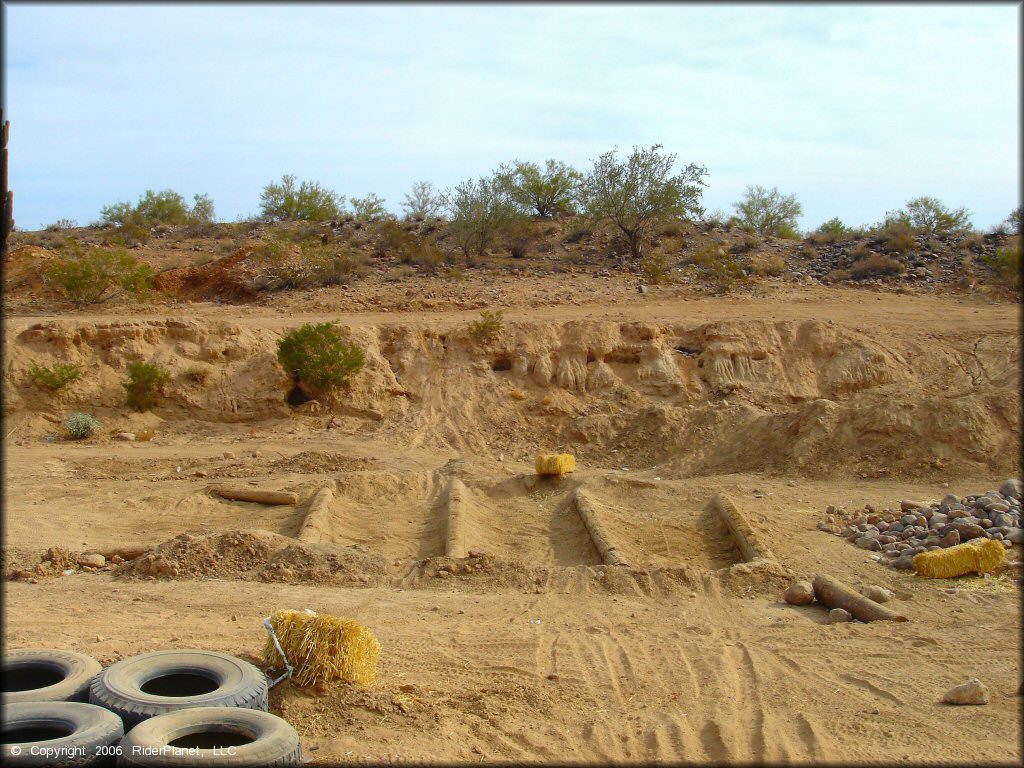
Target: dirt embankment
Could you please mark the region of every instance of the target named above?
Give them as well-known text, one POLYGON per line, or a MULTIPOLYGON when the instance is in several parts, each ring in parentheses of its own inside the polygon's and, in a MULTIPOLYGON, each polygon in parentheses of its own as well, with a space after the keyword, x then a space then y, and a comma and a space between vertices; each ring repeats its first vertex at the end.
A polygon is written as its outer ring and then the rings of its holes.
MULTIPOLYGON (((526 457, 538 448, 569 450, 593 466, 647 468, 658 465, 674 476, 743 471, 792 471, 822 475, 845 471, 865 475, 987 472, 1007 476, 1019 463, 1018 340, 1009 334, 944 338, 940 344, 925 336, 891 339, 817 320, 674 322, 572 320, 508 323, 496 341, 480 342, 464 327, 447 329, 416 325, 364 325, 342 328, 366 351, 367 365, 339 404, 306 404, 299 413, 325 418, 331 413, 342 432, 491 456, 526 457)), ((285 324, 238 324, 182 320, 111 321, 105 322, 53 321, 7 329, 5 416, 23 437, 57 431, 56 417, 71 410, 90 410, 111 426, 126 421, 122 378, 127 363, 142 359, 168 367, 174 376, 155 412, 130 418, 152 421, 163 431, 204 430, 218 423, 288 419, 294 410, 284 402, 290 384, 275 359, 275 344, 285 324), (32 361, 79 361, 85 370, 81 381, 56 396, 34 388, 26 372, 32 361)))

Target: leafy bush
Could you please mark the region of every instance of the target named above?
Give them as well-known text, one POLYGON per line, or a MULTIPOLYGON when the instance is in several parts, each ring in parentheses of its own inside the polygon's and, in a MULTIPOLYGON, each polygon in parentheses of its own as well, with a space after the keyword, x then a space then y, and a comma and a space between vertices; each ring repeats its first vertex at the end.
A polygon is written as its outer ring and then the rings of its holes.
POLYGON ((736 209, 741 226, 748 227, 764 235, 770 234, 780 237, 791 237, 795 234, 797 217, 802 214, 802 208, 795 195, 782 195, 776 186, 769 190, 761 186, 747 186, 743 199, 732 206, 736 209))
POLYGON ((727 292, 735 282, 744 280, 745 276, 741 266, 729 252, 727 246, 710 243, 696 253, 693 261, 697 268, 698 279, 709 284, 719 292, 727 292))
POLYGON ((160 192, 146 190, 134 206, 126 202, 121 202, 101 208, 101 218, 104 223, 120 226, 131 225, 151 227, 156 224, 171 224, 206 223, 214 221, 214 206, 210 196, 203 194, 194 195, 194 204, 190 207, 183 196, 173 190, 168 189, 160 192))
POLYGON ((1013 288, 1019 288, 1021 284, 1021 248, 1019 243, 1013 245, 998 248, 994 254, 984 258, 984 262, 993 270, 999 282, 1013 288))
POLYGON ((576 243, 583 239, 592 236, 595 230, 594 223, 585 217, 577 217, 573 221, 564 237, 564 242, 569 243, 576 243))
POLYGON ((501 334, 504 326, 504 314, 502 310, 493 311, 485 310, 480 313, 480 319, 470 324, 469 328, 469 332, 471 336, 479 341, 486 342, 494 340, 501 334))
POLYGON ((186 380, 194 384, 202 384, 206 382, 210 374, 210 370, 208 367, 195 365, 197 366, 191 366, 183 373, 186 380))
POLYGON ((430 182, 420 181, 413 184, 411 191, 406 194, 403 204, 406 214, 406 218, 421 221, 438 214, 443 205, 441 197, 430 182))
POLYGON ((357 345, 345 342, 332 322, 316 324, 307 323, 289 332, 278 341, 278 361, 289 375, 296 377, 304 384, 323 393, 329 393, 346 385, 365 366, 365 355, 357 345))
POLYGON ((48 279, 61 287, 69 299, 77 306, 97 303, 104 299, 110 289, 116 286, 138 296, 145 296, 151 288, 154 273, 149 265, 138 261, 124 250, 98 247, 83 251, 76 241, 71 240, 64 249, 64 255, 47 267, 45 274, 48 279))
POLYGON ((127 380, 121 384, 127 391, 127 404, 139 411, 147 410, 155 405, 163 386, 169 382, 171 377, 168 370, 155 364, 140 362, 133 362, 127 366, 127 380))
POLYGON ((598 157, 591 172, 582 181, 578 190, 579 200, 585 213, 594 223, 609 220, 617 227, 634 258, 640 258, 645 244, 658 224, 672 218, 701 215, 704 211, 699 205, 706 168, 691 164, 677 174, 671 174, 677 155, 661 155, 662 146, 658 143, 647 149, 634 148, 629 157, 623 161, 616 159, 617 148, 598 157))
POLYGON ((881 233, 883 237, 883 248, 892 253, 905 254, 915 250, 916 244, 912 228, 905 221, 895 220, 888 223, 881 233))
POLYGON ((384 206, 384 200, 376 195, 371 193, 366 198, 351 198, 349 202, 354 215, 357 220, 370 222, 379 221, 391 216, 384 206))
POLYGON ((525 217, 508 197, 500 180, 496 177, 488 178, 481 177, 478 181, 468 180, 445 192, 442 198, 450 217, 449 235, 467 257, 474 252, 482 256, 498 234, 508 231, 519 225, 525 217))
POLYGON ((82 368, 80 364, 74 363, 56 362, 51 366, 47 366, 31 361, 28 373, 35 384, 51 391, 56 391, 79 380, 82 374, 82 368))
POLYGON ((837 216, 820 225, 812 234, 812 238, 815 242, 824 243, 834 243, 851 236, 852 230, 845 225, 837 216))
POLYGON ((72 229, 78 226, 76 221, 71 219, 62 218, 51 224, 46 226, 44 230, 51 232, 72 229))
POLYGON ((866 279, 874 277, 891 276, 899 275, 906 271, 906 265, 888 255, 876 253, 871 253, 853 264, 850 269, 851 276, 855 279, 866 279))
POLYGON ((261 212, 264 218, 271 221, 321 221, 330 220, 338 217, 345 198, 332 191, 324 188, 317 182, 303 180, 296 189, 296 179, 295 175, 285 174, 280 184, 270 183, 266 185, 261 193, 261 212))
POLYGON ((84 439, 90 437, 95 434, 99 427, 99 421, 91 415, 83 413, 72 413, 67 416, 63 423, 64 428, 70 438, 76 440, 84 439))
POLYGON ((887 213, 884 221, 879 229, 889 228, 893 225, 901 225, 915 233, 928 234, 947 234, 968 232, 971 228, 969 211, 962 207, 955 210, 949 209, 937 199, 925 196, 911 200, 901 209, 887 213))
POLYGON ((751 259, 751 268, 754 273, 759 276, 778 276, 784 274, 786 267, 786 263, 784 257, 779 254, 756 254, 751 259))
POLYGON ((1020 205, 1010 213, 1006 220, 1005 224, 1013 231, 1019 235, 1024 233, 1024 205, 1020 205))
POLYGON ((664 252, 658 251, 643 256, 640 262, 640 270, 645 282, 652 284, 661 284, 670 282, 672 262, 664 252))
POLYGON ((511 167, 502 167, 496 175, 510 199, 524 211, 545 218, 574 213, 573 198, 574 192, 583 176, 570 166, 560 161, 549 159, 545 163, 543 171, 538 164, 516 160, 511 167))
POLYGON ((392 219, 383 222, 380 227, 376 250, 378 257, 389 255, 397 256, 401 263, 413 263, 415 256, 420 244, 419 239, 415 234, 404 229, 402 225, 392 219))

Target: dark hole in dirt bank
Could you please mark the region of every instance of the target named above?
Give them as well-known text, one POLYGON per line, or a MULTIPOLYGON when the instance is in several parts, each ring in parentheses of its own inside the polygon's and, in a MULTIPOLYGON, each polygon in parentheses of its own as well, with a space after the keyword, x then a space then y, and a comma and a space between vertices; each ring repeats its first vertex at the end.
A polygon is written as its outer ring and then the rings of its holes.
POLYGON ((491 362, 491 367, 493 371, 510 371, 512 368, 512 355, 503 353, 496 356, 491 362))
POLYGON ((678 345, 674 350, 688 357, 696 357, 700 355, 703 350, 697 347, 685 345, 678 345))
POLYGON ((614 350, 606 356, 605 360, 610 363, 633 364, 639 364, 640 360, 640 356, 639 351, 619 348, 614 350))
POLYGON ((310 401, 312 399, 305 391, 297 374, 292 374, 292 381, 293 385, 286 396, 286 401, 289 406, 298 406, 310 401))

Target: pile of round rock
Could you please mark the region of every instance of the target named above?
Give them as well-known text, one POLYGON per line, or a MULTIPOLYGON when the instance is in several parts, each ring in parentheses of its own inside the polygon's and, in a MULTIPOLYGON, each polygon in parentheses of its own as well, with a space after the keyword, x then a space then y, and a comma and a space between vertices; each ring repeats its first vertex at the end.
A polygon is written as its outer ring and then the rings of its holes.
POLYGON ((1008 548, 1014 543, 1024 544, 1024 530, 1021 526, 1022 482, 1011 478, 1000 485, 999 490, 961 498, 950 493, 939 502, 927 503, 905 500, 900 502, 899 511, 878 508, 870 504, 852 514, 833 506, 826 508, 826 520, 818 524, 818 529, 842 536, 860 548, 879 553, 876 559, 897 569, 912 570, 912 558, 918 553, 950 547, 973 539, 984 538, 999 540, 1008 548))

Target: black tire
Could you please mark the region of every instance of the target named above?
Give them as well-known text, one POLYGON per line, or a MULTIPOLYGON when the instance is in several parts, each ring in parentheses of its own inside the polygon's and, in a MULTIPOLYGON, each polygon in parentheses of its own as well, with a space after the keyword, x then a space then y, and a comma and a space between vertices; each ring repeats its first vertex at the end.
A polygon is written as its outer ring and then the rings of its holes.
POLYGON ((103 670, 100 663, 87 655, 69 651, 53 649, 18 649, 4 652, 2 662, 2 701, 4 705, 16 703, 58 701, 88 702, 90 681, 103 670))
POLYGON ((283 719, 267 712, 229 707, 198 707, 154 717, 134 727, 122 741, 117 766, 145 767, 182 766, 236 768, 240 766, 302 766, 301 740, 294 728, 283 719), (171 744, 185 751, 176 753, 167 749, 171 744), (222 747, 218 753, 212 750, 216 746, 222 747), (150 750, 149 755, 137 750, 150 750))
POLYGON ((266 675, 253 665, 229 655, 203 650, 167 650, 138 655, 113 664, 94 678, 90 691, 90 702, 104 707, 119 715, 128 731, 139 723, 152 717, 192 707, 232 707, 268 711, 268 681, 266 675))
POLYGON ((2 761, 5 765, 24 766, 111 766, 115 764, 114 749, 124 734, 122 722, 115 714, 97 706, 79 702, 24 702, 4 705, 2 712, 2 761))

